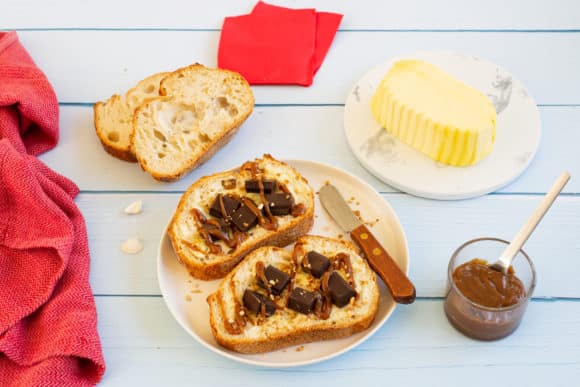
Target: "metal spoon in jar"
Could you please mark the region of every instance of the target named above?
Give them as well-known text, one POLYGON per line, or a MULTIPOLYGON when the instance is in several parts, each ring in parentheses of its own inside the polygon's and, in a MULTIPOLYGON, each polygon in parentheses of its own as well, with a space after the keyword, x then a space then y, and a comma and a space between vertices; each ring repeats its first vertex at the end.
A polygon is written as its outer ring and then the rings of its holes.
POLYGON ((493 269, 507 274, 509 268, 514 257, 522 247, 551 206, 570 178, 570 174, 567 172, 563 172, 556 181, 547 193, 538 207, 537 207, 532 215, 519 231, 502 253, 496 262, 490 264, 489 267, 493 269))

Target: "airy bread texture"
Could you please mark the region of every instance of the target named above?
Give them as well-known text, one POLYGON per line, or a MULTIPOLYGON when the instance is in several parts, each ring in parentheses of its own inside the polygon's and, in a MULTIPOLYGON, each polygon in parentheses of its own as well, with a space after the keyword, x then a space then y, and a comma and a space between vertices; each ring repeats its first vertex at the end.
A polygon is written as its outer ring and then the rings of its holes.
POLYGON ((159 92, 163 97, 153 98, 141 105, 136 111, 133 118, 133 133, 131 137, 131 146, 141 167, 156 179, 162 181, 175 181, 207 160, 229 141, 253 110, 254 100, 252 91, 246 80, 239 74, 225 70, 206 68, 198 63, 178 70, 165 77, 161 82, 159 92))
POLYGON ((265 245, 286 246, 311 229, 314 219, 314 193, 306 179, 290 166, 273 158, 270 154, 243 165, 254 162, 262 179, 274 179, 285 184, 294 198, 296 204, 304 205, 304 214, 297 216, 288 215, 277 216, 278 226, 277 230, 268 230, 258 225, 248 231, 248 237, 232 251, 221 241, 217 242, 225 253, 219 254, 212 253, 199 232, 192 210, 199 209, 205 216, 209 216, 209 208, 218 194, 235 194, 251 198, 255 203, 261 203, 259 194, 245 192, 245 181, 253 178, 251 171, 244 167, 204 177, 193 183, 183 195, 179 203, 168 230, 173 247, 179 259, 186 267, 192 276, 206 280, 220 278, 226 275, 248 252, 265 245), (229 182, 228 189, 224 188, 224 182, 229 182))
POLYGON ((94 122, 97 135, 102 144, 103 148, 110 154, 122 160, 133 162, 138 161, 131 149, 130 138, 133 131, 133 115, 136 109, 146 100, 153 97, 159 96, 159 88, 162 79, 170 73, 162 72, 148 77, 144 79, 122 96, 116 94, 112 96, 105 102, 97 102, 94 106, 94 122))
MULTIPOLYGON (((348 304, 342 308, 333 305, 328 319, 322 319, 313 314, 302 314, 286 307, 280 308, 272 315, 259 324, 248 319, 239 333, 231 333, 226 326, 240 319, 235 314, 246 315, 251 312, 239 307, 243 304, 243 294, 246 289, 255 290, 260 289, 256 277, 256 263, 261 261, 266 266, 271 265, 290 274, 294 267, 292 252, 276 247, 263 247, 249 254, 221 283, 217 291, 209 296, 207 300, 210 308, 210 325, 216 341, 225 348, 242 353, 261 353, 303 343, 346 337, 368 328, 374 319, 378 309, 379 290, 375 274, 353 245, 348 242, 319 236, 304 236, 298 239, 295 246, 298 266, 294 280, 294 287, 298 286, 310 291, 316 291, 320 286, 320 281, 302 270, 301 263, 308 252, 315 251, 330 258, 344 252, 349 256, 352 267, 354 286, 357 296, 348 304)), ((279 307, 289 289, 285 289, 277 303, 279 307)), ((346 273, 340 273, 346 279, 346 273)))

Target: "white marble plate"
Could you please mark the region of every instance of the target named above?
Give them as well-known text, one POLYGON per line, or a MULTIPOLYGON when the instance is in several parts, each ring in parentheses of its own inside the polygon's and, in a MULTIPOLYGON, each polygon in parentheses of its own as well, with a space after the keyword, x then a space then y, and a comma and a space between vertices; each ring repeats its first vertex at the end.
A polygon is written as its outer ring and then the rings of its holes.
POLYGON ((471 198, 495 191, 513 181, 527 168, 537 151, 541 135, 540 115, 533 99, 523 85, 504 69, 492 63, 468 55, 436 51, 416 53, 395 58, 372 69, 356 82, 346 100, 344 116, 344 124, 347 141, 355 155, 364 167, 384 182, 407 193, 428 198, 446 200, 471 198), (406 58, 415 58, 429 61, 465 83, 481 91, 491 99, 497 111, 496 141, 492 153, 476 165, 468 167, 453 167, 436 162, 390 135, 374 120, 370 108, 370 101, 377 86, 394 62, 406 58))
MULTIPOLYGON (((368 338, 384 324, 396 306, 383 283, 380 281, 380 302, 376 318, 367 330, 346 338, 306 344, 263 354, 251 355, 238 354, 220 347, 212 336, 209 323, 209 314, 206 297, 218 288, 220 281, 203 281, 192 278, 178 261, 175 255, 168 236, 165 231, 161 237, 158 253, 158 278, 160 289, 168 308, 173 316, 186 332, 208 349, 233 360, 254 365, 277 368, 298 366, 319 362, 337 356, 353 348, 368 338)), ((304 175, 315 190, 328 181, 337 186, 354 210, 359 210, 363 220, 371 222, 371 230, 396 260, 404 272, 408 274, 409 264, 408 246, 405 235, 397 216, 391 207, 371 186, 359 179, 343 171, 330 166, 308 161, 290 160, 286 161, 304 175)), ((324 210, 316 195, 315 221, 311 234, 333 237, 343 236, 347 238, 324 210)))

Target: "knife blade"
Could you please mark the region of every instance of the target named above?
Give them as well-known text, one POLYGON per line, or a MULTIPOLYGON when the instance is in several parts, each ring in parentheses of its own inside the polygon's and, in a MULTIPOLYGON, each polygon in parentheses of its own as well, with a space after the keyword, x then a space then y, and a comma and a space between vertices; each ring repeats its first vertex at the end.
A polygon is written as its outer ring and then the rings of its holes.
POLYGON ((415 288, 411 281, 403 272, 391 256, 370 231, 359 219, 353 212, 337 189, 332 184, 326 184, 319 189, 319 198, 324 208, 340 227, 345 231, 349 233, 351 237, 361 248, 371 267, 385 283, 394 300, 398 303, 407 304, 414 302, 416 294, 415 288))

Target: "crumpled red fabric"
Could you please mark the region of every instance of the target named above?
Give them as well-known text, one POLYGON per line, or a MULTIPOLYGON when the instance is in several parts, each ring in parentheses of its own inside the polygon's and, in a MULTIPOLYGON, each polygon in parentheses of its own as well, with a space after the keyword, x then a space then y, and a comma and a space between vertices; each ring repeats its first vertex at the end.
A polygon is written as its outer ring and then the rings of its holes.
POLYGON ((50 169, 34 156, 53 148, 58 140, 58 104, 53 89, 42 71, 38 69, 19 41, 15 32, 0 33, 0 386, 75 386, 94 385, 102 378, 105 368, 97 327, 97 315, 89 280, 90 257, 85 223, 83 217, 73 200, 79 191, 73 182, 50 169))
POLYGON ((318 12, 314 9, 294 9, 272 5, 259 1, 250 14, 224 18, 218 51, 218 67, 237 71, 245 77, 250 84, 293 84, 308 86, 312 84, 314 76, 320 67, 330 47, 343 16, 336 13, 318 12))

